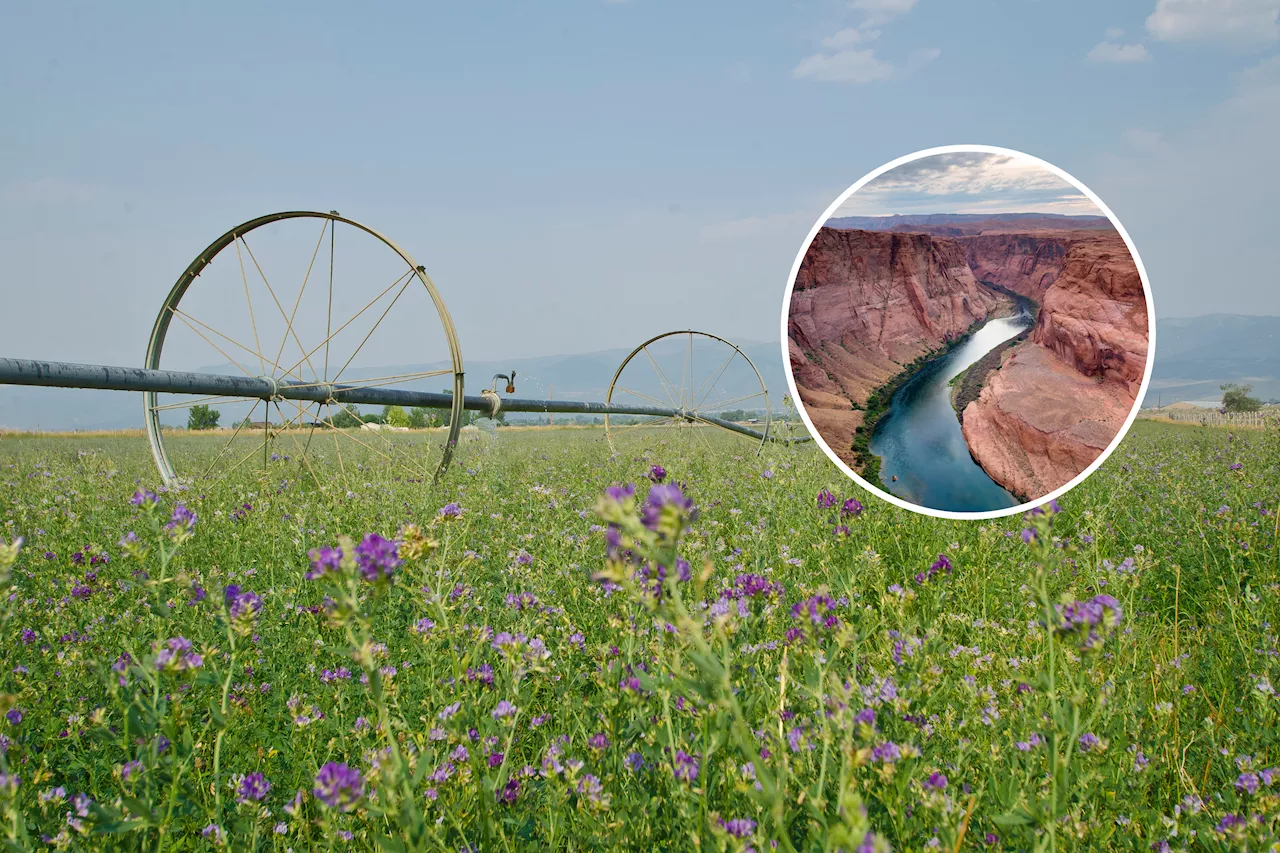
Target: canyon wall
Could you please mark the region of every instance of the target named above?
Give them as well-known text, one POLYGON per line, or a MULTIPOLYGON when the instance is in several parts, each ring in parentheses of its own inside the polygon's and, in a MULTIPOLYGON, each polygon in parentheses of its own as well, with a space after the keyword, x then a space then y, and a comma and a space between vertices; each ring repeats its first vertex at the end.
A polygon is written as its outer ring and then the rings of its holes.
POLYGON ((1071 241, 1052 284, 1044 290, 1036 326, 1030 339, 1013 348, 998 370, 991 373, 979 397, 964 409, 961 428, 972 455, 992 478, 1016 494, 1034 500, 1071 481, 1098 457, 1119 431, 1135 403, 1147 361, 1148 319, 1140 275, 1122 239, 1115 233, 1071 241))
POLYGON ((865 405, 871 392, 889 381, 913 361, 967 331, 972 324, 989 316, 1003 299, 977 282, 957 241, 918 233, 876 232, 822 228, 816 236, 798 270, 789 310, 788 337, 789 360, 802 403, 822 438, 851 466, 853 431, 862 423, 863 413, 854 409, 865 405))
POLYGON ((964 250, 967 262, 977 280, 995 283, 1039 303, 1062 269, 1068 250, 1075 240, 1069 233, 1024 234, 1012 233, 997 233, 957 238, 957 242, 964 250))

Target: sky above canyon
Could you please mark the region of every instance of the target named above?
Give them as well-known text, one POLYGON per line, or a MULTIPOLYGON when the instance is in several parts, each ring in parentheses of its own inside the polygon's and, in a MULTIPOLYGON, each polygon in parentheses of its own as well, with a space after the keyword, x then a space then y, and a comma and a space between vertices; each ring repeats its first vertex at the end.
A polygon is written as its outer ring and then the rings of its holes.
MULTIPOLYGON (((468 4, 322 3, 7 4, 0 90, 0 355, 138 365, 155 313, 174 280, 204 245, 237 223, 274 209, 334 209, 379 229, 406 247, 433 276, 457 324, 464 358, 498 358, 626 347, 667 329, 693 327, 744 340, 777 341, 784 287, 801 242, 831 201, 863 175, 904 154, 939 145, 976 142, 1022 150, 1056 164, 1097 192, 1126 226, 1149 272, 1159 317, 1210 313, 1279 314, 1275 141, 1280 135, 1280 0, 973 0, 742 0, 468 4)), ((410 362, 421 350, 411 330, 397 351, 410 362)))
POLYGON ((852 194, 834 211, 833 216, 950 213, 966 214, 1028 212, 1081 216, 1099 216, 1103 212, 1078 188, 1039 163, 1015 156, 980 152, 948 152, 915 159, 882 173, 852 194))

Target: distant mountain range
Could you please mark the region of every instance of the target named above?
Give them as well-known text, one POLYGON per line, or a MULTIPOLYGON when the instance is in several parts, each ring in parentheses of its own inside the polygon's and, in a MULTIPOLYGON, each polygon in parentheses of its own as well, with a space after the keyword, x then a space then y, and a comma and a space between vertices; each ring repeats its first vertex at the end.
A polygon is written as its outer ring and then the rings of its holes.
MULTIPOLYGON (((1155 368, 1144 406, 1149 407, 1181 401, 1220 399, 1219 386, 1225 382, 1249 383, 1261 400, 1280 400, 1280 317, 1215 314, 1188 318, 1164 318, 1158 321, 1155 368)), ((61 430, 120 429, 142 426, 141 395, 134 393, 0 385, 0 428, 61 430)), ((630 350, 612 349, 598 352, 514 359, 503 362, 475 361, 466 363, 468 393, 473 394, 488 386, 493 374, 517 370, 517 396, 545 399, 552 390, 556 399, 603 401, 615 370, 630 350)), ((779 347, 775 342, 737 342, 760 371, 775 411, 788 391, 779 347)), ((717 384, 724 401, 755 392, 753 381, 739 358, 717 384)), ((634 391, 665 400, 662 384, 643 361, 636 361, 634 391)), ((376 367, 350 373, 352 378, 426 371, 447 366, 436 364, 376 367)), ((671 374, 678 374, 683 360, 678 339, 657 355, 671 374)), ((694 348, 694 365, 718 364, 724 359, 720 352, 701 346, 694 348)), ((441 391, 448 385, 438 378, 403 385, 441 391)), ((240 413, 235 407, 222 407, 224 424, 240 413)), ((177 425, 185 422, 185 414, 175 413, 166 420, 177 425)), ((756 399, 730 405, 750 409, 760 405, 756 399)), ((232 366, 204 368, 209 372, 236 372, 232 366)), ((678 375, 668 375, 674 386, 680 383, 678 375)))
POLYGON ((987 231, 1087 230, 1110 229, 1114 227, 1106 216, 1035 213, 946 214, 940 213, 879 216, 860 216, 832 217, 825 222, 826 227, 845 230, 892 231, 916 231, 930 233, 936 236, 961 236, 978 234, 987 231))
MULTIPOLYGON (((139 428, 142 424, 142 396, 138 393, 0 385, 0 429, 86 430, 139 428)), ((542 399, 604 401, 613 375, 630 349, 612 349, 597 352, 512 359, 505 361, 466 361, 466 393, 473 396, 491 384, 492 375, 516 370, 516 397, 542 399)), ((621 382, 631 390, 664 402, 677 396, 689 339, 682 336, 651 346, 651 351, 675 390, 667 390, 643 353, 631 362, 621 382)), ((763 409, 763 398, 737 399, 759 391, 759 384, 741 358, 735 358, 714 385, 703 405, 710 411, 719 408, 718 401, 728 401, 724 408, 763 409)), ((779 344, 735 341, 760 372, 774 412, 782 409, 782 397, 788 393, 779 344)), ((730 352, 722 346, 696 338, 692 354, 697 387, 724 362, 730 352)), ((342 381, 357 384, 361 378, 417 373, 449 368, 443 363, 389 365, 347 370, 342 381)), ((447 392, 452 385, 447 376, 407 382, 393 387, 447 392)), ((249 404, 216 404, 224 425, 248 415, 249 404)), ((166 424, 185 425, 187 410, 174 410, 162 418, 166 424)), ((238 374, 233 364, 202 367, 199 372, 238 374)), ((642 397, 616 393, 614 401, 636 405, 648 404, 642 397)), ((512 412, 507 420, 520 420, 523 416, 512 412)), ((375 411, 377 407, 361 407, 366 411, 375 411)))
POLYGON ((1190 318, 1163 318, 1157 323, 1156 356, 1151 383, 1143 406, 1150 407, 1180 401, 1221 399, 1220 385, 1227 381, 1253 385, 1253 395, 1264 401, 1280 400, 1280 317, 1218 314, 1190 318))

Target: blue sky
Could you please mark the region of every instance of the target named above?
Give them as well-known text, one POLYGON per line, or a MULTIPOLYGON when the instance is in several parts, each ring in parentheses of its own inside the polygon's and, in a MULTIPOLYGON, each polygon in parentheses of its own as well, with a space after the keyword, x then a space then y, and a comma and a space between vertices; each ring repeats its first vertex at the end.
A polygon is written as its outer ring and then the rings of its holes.
POLYGON ((1057 164, 1097 192, 1122 220, 1144 258, 1160 316, 1219 311, 1278 314, 1274 140, 1280 136, 1280 0, 1134 0, 1099 2, 890 0, 716 2, 584 1, 563 3, 275 4, 7 4, 0 76, 0 321, 6 355, 137 364, 160 299, 195 254, 234 223, 280 208, 335 209, 378 228, 408 248, 438 283, 458 326, 465 356, 490 358, 584 351, 632 344, 660 331, 691 326, 731 337, 774 341, 787 277, 805 234, 831 201, 866 172, 911 151, 944 144, 980 143, 1022 150, 1057 164))

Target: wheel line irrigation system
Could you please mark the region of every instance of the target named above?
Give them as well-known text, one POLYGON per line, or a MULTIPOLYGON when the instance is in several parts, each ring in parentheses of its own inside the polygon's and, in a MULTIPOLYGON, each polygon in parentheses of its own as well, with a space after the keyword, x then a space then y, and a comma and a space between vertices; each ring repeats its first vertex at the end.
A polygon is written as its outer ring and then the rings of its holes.
MULTIPOLYGON (((496 380, 505 379, 507 392, 514 392, 515 374, 494 376, 495 386, 471 397, 463 393, 464 370, 456 332, 442 298, 424 271, 404 250, 374 230, 332 212, 295 211, 271 214, 247 222, 223 234, 192 262, 175 284, 160 311, 148 345, 145 367, 137 368, 0 357, 0 384, 143 392, 144 420, 153 457, 165 482, 178 478, 165 447, 159 414, 170 406, 157 405, 157 393, 196 395, 209 399, 240 399, 273 404, 290 401, 302 417, 306 410, 299 403, 346 410, 357 404, 446 409, 452 413, 436 477, 447 469, 462 426, 464 409, 496 418, 500 411, 602 415, 611 448, 619 428, 610 424, 609 415, 659 418, 648 425, 708 425, 759 441, 758 453, 768 441, 795 442, 812 440, 808 437, 778 437, 770 433, 772 417, 765 385, 756 367, 740 348, 719 336, 692 330, 674 331, 655 336, 634 349, 615 371, 605 402, 531 399, 499 395, 496 380), (299 364, 284 369, 258 346, 256 352, 186 313, 180 306, 183 296, 215 257, 233 245, 239 260, 256 341, 258 334, 241 245, 258 271, 306 362, 321 346, 306 350, 292 324, 327 231, 329 239, 329 305, 332 314, 334 232, 341 223, 375 239, 407 265, 400 294, 415 280, 424 287, 435 308, 451 358, 451 368, 400 377, 452 376, 453 394, 338 381, 346 365, 329 376, 329 342, 334 336, 331 315, 326 330, 324 379, 306 382, 298 372, 299 364), (291 313, 287 314, 245 240, 245 235, 268 224, 295 219, 322 220, 320 237, 291 313), (236 365, 241 366, 196 325, 257 356, 261 364, 277 367, 280 375, 235 375, 162 370, 161 359, 170 324, 175 316, 236 365), (760 390, 728 402, 762 399, 764 416, 759 430, 706 411, 708 404, 727 405, 710 397, 731 362, 739 357, 747 364, 760 390), (682 372, 679 389, 665 374, 649 349, 656 344, 687 337, 688 389, 682 372), (651 365, 668 400, 625 388, 619 380, 630 363, 644 364, 640 356, 651 365), (720 348, 729 357, 695 390, 692 363, 695 341, 720 348), (615 397, 636 399, 640 404, 617 401, 615 397)), ((393 288, 388 288, 358 313, 362 313, 393 288)), ((360 346, 377 330, 381 317, 360 346)), ((328 425, 341 432, 330 417, 328 425)))

